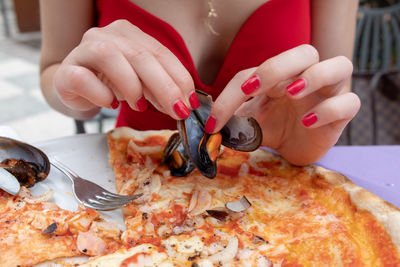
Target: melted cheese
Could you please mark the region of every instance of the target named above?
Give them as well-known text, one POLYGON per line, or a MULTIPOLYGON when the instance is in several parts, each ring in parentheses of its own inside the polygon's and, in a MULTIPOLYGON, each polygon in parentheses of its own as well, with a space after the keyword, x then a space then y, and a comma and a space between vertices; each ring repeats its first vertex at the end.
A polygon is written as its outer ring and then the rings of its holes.
POLYGON ((187 254, 193 254, 204 251, 204 246, 205 246, 203 242, 201 241, 199 236, 194 236, 181 235, 177 236, 172 236, 166 239, 163 243, 166 247, 170 248, 171 251, 175 251, 176 253, 187 254))

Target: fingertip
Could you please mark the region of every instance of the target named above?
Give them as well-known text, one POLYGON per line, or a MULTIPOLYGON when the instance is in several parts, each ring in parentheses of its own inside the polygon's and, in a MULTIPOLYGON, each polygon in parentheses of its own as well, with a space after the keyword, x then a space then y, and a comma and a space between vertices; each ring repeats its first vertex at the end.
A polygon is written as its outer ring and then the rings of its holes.
POLYGON ((217 120, 216 120, 215 116, 211 115, 210 115, 204 127, 204 131, 209 134, 211 134, 215 131, 216 125, 217 120))
POLYGON ((148 106, 148 103, 145 97, 143 96, 142 96, 137 100, 136 105, 139 111, 139 112, 143 112, 143 111, 147 110, 148 106))
POLYGON ((173 104, 173 108, 174 110, 176 115, 181 119, 185 119, 190 116, 190 111, 188 107, 186 105, 182 100, 178 100, 173 104))
POLYGON ((197 109, 200 105, 200 103, 196 94, 194 90, 190 95, 189 98, 190 105, 193 110, 197 109))
POLYGON ((318 115, 316 113, 312 112, 310 113, 309 113, 302 118, 302 120, 301 120, 303 125, 308 128, 309 127, 315 124, 318 120, 318 115))
POLYGON ((258 75, 253 75, 248 79, 241 85, 241 89, 245 95, 248 95, 252 93, 258 89, 260 87, 261 83, 260 79, 258 75))
POLYGON ((304 78, 300 78, 291 83, 286 87, 286 91, 288 92, 290 96, 294 96, 297 95, 305 89, 306 85, 306 81, 304 78))
POLYGON ((113 110, 114 108, 114 110, 118 108, 120 103, 116 97, 114 97, 114 98, 110 105, 113 110))

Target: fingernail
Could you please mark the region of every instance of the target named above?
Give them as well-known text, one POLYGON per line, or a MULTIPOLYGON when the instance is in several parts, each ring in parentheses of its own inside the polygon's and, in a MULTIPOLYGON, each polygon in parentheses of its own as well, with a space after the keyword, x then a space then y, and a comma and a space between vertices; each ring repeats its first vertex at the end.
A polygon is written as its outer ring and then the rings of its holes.
POLYGON ((117 109, 119 106, 119 102, 115 96, 111 104, 110 105, 112 109, 117 109))
POLYGON ((198 98, 195 92, 193 92, 189 97, 189 101, 192 108, 193 109, 197 109, 200 105, 198 98))
POLYGON ((305 127, 308 127, 312 125, 317 122, 318 118, 317 114, 315 113, 311 113, 307 114, 307 115, 303 117, 302 122, 305 127))
POLYGON ((298 94, 301 91, 305 88, 306 84, 306 83, 305 79, 301 78, 296 80, 287 86, 286 89, 287 90, 289 94, 294 95, 298 94))
POLYGON ((186 118, 190 115, 190 111, 188 107, 182 102, 184 101, 178 100, 174 103, 173 108, 175 112, 181 119, 185 119, 186 118))
POLYGON ((258 76, 257 75, 253 75, 255 76, 250 77, 247 81, 243 83, 241 87, 242 91, 246 94, 249 94, 253 92, 260 87, 260 80, 258 76))
POLYGON ((148 106, 148 105, 147 101, 144 96, 141 96, 136 103, 136 105, 139 111, 142 112, 146 110, 148 106))
POLYGON ((213 133, 214 130, 216 125, 216 118, 214 116, 210 116, 207 121, 205 125, 204 130, 205 132, 210 134, 213 133))

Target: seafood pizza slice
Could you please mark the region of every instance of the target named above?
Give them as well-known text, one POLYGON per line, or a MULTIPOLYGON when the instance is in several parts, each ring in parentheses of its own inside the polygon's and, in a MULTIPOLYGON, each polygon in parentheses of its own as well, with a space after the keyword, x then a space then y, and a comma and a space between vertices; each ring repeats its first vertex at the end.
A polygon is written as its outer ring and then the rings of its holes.
POLYGON ((163 159, 164 149, 173 131, 152 131, 142 132, 123 127, 111 131, 108 135, 110 163, 114 170, 118 190, 120 194, 130 194, 143 193, 143 196, 124 208, 126 229, 121 235, 122 248, 115 253, 97 258, 83 266, 253 266, 294 265, 313 266, 326 265, 330 266, 353 265, 377 266, 400 265, 400 210, 367 191, 359 188, 342 175, 315 166, 297 167, 291 165, 278 156, 260 149, 253 152, 238 152, 225 147, 219 151, 217 173, 214 179, 205 178, 196 168, 182 177, 174 177, 163 159))
POLYGON ((47 201, 53 193, 50 191, 38 197, 31 196, 29 190, 22 186, 19 194, 15 197, 1 190, 0 191, 0 266, 32 266, 38 263, 54 259, 63 258, 68 258, 78 256, 97 256, 111 253, 120 248, 120 230, 116 224, 104 221, 100 218, 100 214, 94 210, 81 208, 75 212, 64 210, 59 207, 55 204, 47 201))

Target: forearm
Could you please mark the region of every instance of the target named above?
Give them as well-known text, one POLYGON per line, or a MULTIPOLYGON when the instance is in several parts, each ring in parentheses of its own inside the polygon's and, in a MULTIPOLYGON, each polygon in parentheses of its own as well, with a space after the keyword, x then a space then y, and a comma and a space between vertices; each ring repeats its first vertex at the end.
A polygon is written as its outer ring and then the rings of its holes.
POLYGON ((43 95, 50 106, 56 110, 68 116, 78 119, 88 119, 98 114, 99 108, 88 111, 80 111, 69 108, 61 101, 55 89, 53 80, 56 72, 62 62, 67 56, 80 42, 84 33, 94 25, 94 8, 92 0, 40 0, 41 25, 42 37, 42 47, 40 61, 40 83, 43 95))
POLYGON ((51 65, 42 70, 40 77, 40 84, 43 96, 44 96, 47 102, 52 108, 65 115, 80 120, 85 120, 94 117, 99 111, 99 107, 92 110, 86 111, 80 111, 71 109, 64 105, 58 96, 55 89, 53 84, 53 80, 55 73, 60 65, 59 62, 55 64, 51 65))
MULTIPOLYGON (((324 60, 330 58, 341 55, 345 56, 352 61, 354 44, 356 21, 356 17, 358 5, 358 0, 322 0, 311 0, 312 28, 312 34, 311 43, 318 51, 320 56, 320 60, 324 60)), ((350 91, 351 81, 348 81, 343 91, 350 91)))

